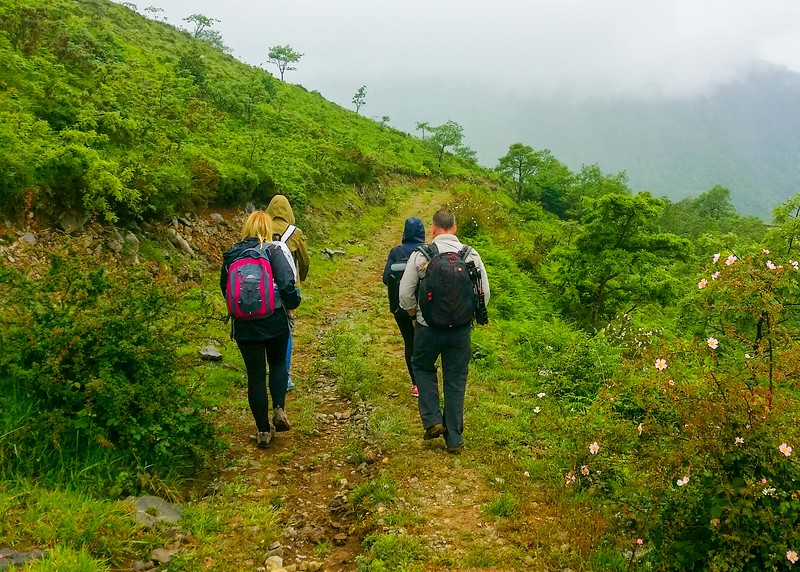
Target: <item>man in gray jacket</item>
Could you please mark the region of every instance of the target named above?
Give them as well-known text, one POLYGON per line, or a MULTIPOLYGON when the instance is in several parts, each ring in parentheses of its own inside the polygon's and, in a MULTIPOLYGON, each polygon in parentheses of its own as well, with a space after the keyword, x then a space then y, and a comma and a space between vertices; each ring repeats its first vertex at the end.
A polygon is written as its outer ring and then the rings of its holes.
MULTIPOLYGON (((420 282, 425 276, 430 259, 417 249, 410 256, 400 284, 399 297, 400 307, 408 312, 415 323, 415 333, 412 366, 419 391, 419 410, 426 440, 443 436, 449 453, 459 453, 463 445, 463 407, 469 362, 471 357, 471 323, 452 327, 435 327, 426 323, 418 303, 417 292, 420 282), (435 362, 441 355, 444 399, 444 411, 440 410, 438 382, 435 362)), ((464 246, 456 236, 457 227, 454 214, 443 208, 433 216, 431 235, 439 253, 458 253, 464 246)), ((489 284, 484 265, 478 253, 471 248, 465 261, 472 261, 480 273, 484 302, 489 300, 489 284)))

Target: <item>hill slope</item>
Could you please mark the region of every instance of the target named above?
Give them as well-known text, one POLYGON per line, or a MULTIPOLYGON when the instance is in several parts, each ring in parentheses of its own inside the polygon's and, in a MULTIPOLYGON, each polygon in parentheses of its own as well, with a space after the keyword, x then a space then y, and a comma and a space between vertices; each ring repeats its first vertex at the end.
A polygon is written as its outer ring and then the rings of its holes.
MULTIPOLYGON (((124 6, 104 0, 71 1, 13 0, 0 5, 0 65, 4 70, 0 85, 0 203, 18 211, 26 205, 53 212, 77 208, 110 218, 162 216, 215 203, 263 201, 279 191, 298 203, 305 203, 311 194, 325 194, 372 183, 386 173, 425 174, 438 167, 431 148, 421 141, 339 107, 306 90, 277 81, 264 70, 247 65, 165 23, 150 21, 124 6)), ((448 168, 464 171, 454 159, 448 168)))

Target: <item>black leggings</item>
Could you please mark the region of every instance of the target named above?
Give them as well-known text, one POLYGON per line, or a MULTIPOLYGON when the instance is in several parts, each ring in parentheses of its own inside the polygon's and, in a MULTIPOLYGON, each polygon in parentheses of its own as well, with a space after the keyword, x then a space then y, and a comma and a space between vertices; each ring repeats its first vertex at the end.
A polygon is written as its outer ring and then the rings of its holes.
POLYGON ((395 320, 402 335, 404 343, 404 350, 405 360, 411 379, 412 385, 416 385, 415 378, 411 363, 413 354, 415 330, 413 324, 412 319, 404 309, 398 309, 394 314, 395 320))
POLYGON ((288 371, 286 365, 286 358, 289 335, 288 333, 262 341, 236 341, 246 367, 248 382, 248 400, 258 431, 263 432, 269 431, 269 400, 267 394, 267 364, 269 368, 269 392, 272 398, 273 406, 284 408, 288 376, 288 371))

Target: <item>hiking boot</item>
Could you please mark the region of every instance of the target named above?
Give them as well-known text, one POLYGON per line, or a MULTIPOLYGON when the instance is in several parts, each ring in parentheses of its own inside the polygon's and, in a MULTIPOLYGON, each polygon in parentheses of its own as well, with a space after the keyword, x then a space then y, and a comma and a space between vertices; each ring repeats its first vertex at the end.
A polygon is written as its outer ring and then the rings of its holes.
POLYGON ((284 411, 282 407, 275 407, 273 413, 273 417, 272 422, 275 428, 275 430, 279 432, 288 431, 290 427, 288 420, 284 411))
POLYGON ((424 435, 423 440, 429 440, 437 438, 441 436, 445 433, 445 427, 442 423, 438 423, 426 429, 424 435))
POLYGON ((459 454, 461 453, 463 448, 463 444, 460 445, 456 447, 448 447, 446 451, 450 454, 459 454))
POLYGON ((419 397, 419 392, 418 387, 417 385, 413 385, 411 391, 411 395, 414 397, 419 397))
POLYGON ((287 387, 286 391, 289 392, 295 390, 295 385, 292 380, 290 376, 287 381, 287 387))
POLYGON ((275 428, 271 425, 269 431, 263 432, 257 432, 256 439, 258 448, 265 449, 270 444, 275 432, 275 428))

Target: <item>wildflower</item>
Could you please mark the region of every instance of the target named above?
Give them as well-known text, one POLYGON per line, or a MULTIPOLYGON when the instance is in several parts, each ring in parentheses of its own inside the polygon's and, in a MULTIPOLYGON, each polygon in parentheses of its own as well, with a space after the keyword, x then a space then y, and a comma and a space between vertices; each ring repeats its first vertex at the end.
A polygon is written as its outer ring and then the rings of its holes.
POLYGON ((655 368, 660 371, 662 371, 667 368, 667 363, 665 359, 661 358, 658 358, 655 362, 655 368))
POLYGON ((720 274, 720 273, 718 270, 711 275, 712 280, 715 280, 719 278, 720 274))
POLYGON ((526 477, 530 477, 530 475, 529 471, 526 471, 522 474, 526 477))
POLYGON ((742 438, 737 436, 734 441, 735 444, 737 445, 744 444, 744 439, 742 438))
POLYGON ((765 496, 775 496, 776 490, 776 489, 771 487, 767 487, 762 490, 762 495, 765 496))
POLYGON ((720 519, 716 518, 712 518, 710 522, 711 525, 715 527, 719 526, 720 522, 720 519))
POLYGON ((592 443, 591 443, 589 447, 589 449, 590 453, 594 455, 598 452, 600 447, 598 443, 596 441, 592 443))
POLYGON ((752 357, 753 356, 748 353, 745 353, 744 356, 746 359, 751 359, 752 357))
POLYGON ((779 447, 779 451, 787 457, 790 457, 792 452, 792 447, 785 443, 782 443, 779 447))
POLYGON ((678 479, 676 482, 677 486, 681 487, 687 485, 689 481, 689 476, 685 476, 681 479, 678 479))
POLYGON ((641 436, 643 431, 643 424, 641 423, 639 423, 637 427, 638 434, 641 436))
POLYGON ((565 476, 566 485, 570 485, 576 481, 576 477, 574 474, 570 473, 565 476))
POLYGON ((538 414, 540 411, 540 406, 539 408, 538 406, 533 409, 533 412, 538 414))
POLYGON ((800 264, 797 260, 789 260, 789 264, 796 270, 798 270, 798 267, 800 264))
POLYGON ((762 254, 770 254, 770 251, 766 248, 762 250, 762 254))
POLYGON ((720 257, 720 253, 715 253, 713 257, 712 261, 715 265, 717 263, 720 257))
POLYGON ((642 545, 643 543, 643 539, 639 538, 637 538, 635 542, 636 542, 637 545, 642 545))
POLYGON ((790 550, 786 552, 786 556, 789 561, 793 564, 795 564, 798 560, 798 554, 795 550, 790 550))
POLYGON ((761 482, 760 480, 761 484, 765 484, 767 483, 767 479, 762 477, 761 482))
POLYGON ((774 270, 776 269, 776 265, 770 260, 767 260, 766 265, 769 269, 774 270))
POLYGON ((539 398, 541 398, 545 397, 546 394, 543 392, 541 392, 537 394, 538 399, 539 398))
POLYGON ((590 471, 586 465, 582 465, 584 466, 581 466, 581 473, 585 476, 589 475, 590 471))
POLYGON ((675 385, 675 383, 674 379, 670 379, 669 381, 668 379, 668 385, 673 386, 675 385))
POLYGON ((718 345, 718 341, 717 339, 713 337, 709 337, 707 340, 707 344, 709 348, 713 349, 717 349, 718 345))
POLYGON ((735 263, 738 259, 735 255, 729 255, 724 263, 728 266, 730 266, 735 263))
POLYGON ((705 288, 708 283, 707 279, 705 278, 704 278, 700 280, 697 285, 699 289, 701 289, 705 288))

